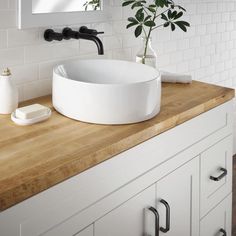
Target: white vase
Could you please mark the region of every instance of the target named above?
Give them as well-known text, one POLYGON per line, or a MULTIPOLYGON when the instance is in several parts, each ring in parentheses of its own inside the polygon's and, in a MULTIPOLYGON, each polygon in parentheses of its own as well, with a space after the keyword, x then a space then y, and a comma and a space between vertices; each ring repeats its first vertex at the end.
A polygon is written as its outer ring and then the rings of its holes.
POLYGON ((11 77, 11 74, 9 69, 5 69, 0 77, 0 114, 11 114, 18 106, 18 90, 13 81, 11 77))

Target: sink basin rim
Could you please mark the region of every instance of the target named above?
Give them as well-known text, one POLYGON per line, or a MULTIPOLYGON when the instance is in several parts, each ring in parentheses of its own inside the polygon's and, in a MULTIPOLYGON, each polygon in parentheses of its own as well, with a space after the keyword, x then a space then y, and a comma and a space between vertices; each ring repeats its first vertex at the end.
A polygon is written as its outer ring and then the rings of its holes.
POLYGON ((84 59, 86 60, 80 59, 76 59, 78 60, 69 60, 63 63, 54 66, 53 70, 53 74, 55 74, 62 79, 67 79, 73 82, 89 85, 96 86, 125 86, 143 84, 154 81, 155 80, 160 80, 160 72, 156 69, 147 65, 129 61, 120 60, 100 59, 84 59), (92 62, 97 63, 95 62, 116 63, 129 64, 134 66, 138 68, 140 68, 140 70, 145 70, 150 73, 149 71, 152 71, 153 75, 153 77, 149 79, 145 79, 149 77, 148 76, 144 77, 144 80, 136 81, 132 81, 120 82, 106 83, 100 82, 102 83, 87 81, 72 78, 68 75, 64 75, 58 70, 61 68, 69 67, 74 64, 75 65, 78 63, 94 63, 92 62))

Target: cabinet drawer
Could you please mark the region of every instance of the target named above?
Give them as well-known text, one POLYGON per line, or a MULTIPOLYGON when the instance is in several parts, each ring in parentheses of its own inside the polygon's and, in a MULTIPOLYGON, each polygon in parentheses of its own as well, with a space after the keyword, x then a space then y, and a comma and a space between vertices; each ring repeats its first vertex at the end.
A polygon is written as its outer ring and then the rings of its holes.
POLYGON ((225 199, 215 208, 207 215, 201 220, 200 225, 200 236, 222 236, 224 235, 231 236, 231 214, 232 196, 231 194, 225 199))
POLYGON ((201 164, 200 163, 201 181, 201 218, 214 207, 232 191, 232 136, 230 136, 219 142, 201 154, 200 160, 201 164))

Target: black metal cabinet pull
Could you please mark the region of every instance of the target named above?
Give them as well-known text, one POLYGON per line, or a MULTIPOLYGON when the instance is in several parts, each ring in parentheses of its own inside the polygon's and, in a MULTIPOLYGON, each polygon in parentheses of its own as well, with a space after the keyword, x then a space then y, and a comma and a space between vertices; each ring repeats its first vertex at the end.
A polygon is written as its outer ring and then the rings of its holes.
POLYGON ((217 177, 211 176, 210 177, 211 180, 215 181, 219 181, 224 178, 227 174, 228 173, 226 169, 224 168, 220 168, 219 170, 223 172, 222 174, 217 177))
POLYGON ((159 236, 159 217, 160 219, 158 211, 153 207, 149 207, 151 208, 147 208, 154 214, 155 218, 155 236, 159 236))
POLYGON ((225 230, 224 229, 220 229, 219 233, 220 232, 224 234, 221 236, 227 236, 227 234, 225 230))
POLYGON ((161 199, 160 201, 163 205, 164 203, 164 205, 166 209, 166 226, 165 228, 163 227, 160 228, 160 231, 164 233, 167 233, 170 229, 170 207, 169 205, 165 200, 161 199))

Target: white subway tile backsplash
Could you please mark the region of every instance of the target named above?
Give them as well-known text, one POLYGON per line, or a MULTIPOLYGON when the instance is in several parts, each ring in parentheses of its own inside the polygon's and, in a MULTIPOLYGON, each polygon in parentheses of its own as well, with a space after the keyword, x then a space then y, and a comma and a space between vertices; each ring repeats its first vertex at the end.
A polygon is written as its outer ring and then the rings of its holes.
POLYGON ((9 5, 9 4, 8 0, 1 0, 0 3, 0 9, 4 10, 2 9, 8 9, 9 5))
POLYGON ((13 29, 9 29, 8 32, 8 47, 24 46, 27 45, 36 44, 40 42, 39 39, 39 32, 37 29, 29 30, 23 30, 13 29))
POLYGON ((24 100, 28 100, 34 98, 46 95, 51 93, 51 79, 48 79, 44 80, 37 80, 33 82, 25 84, 23 87, 23 96, 24 100))
POLYGON ((16 10, 5 10, 0 9, 0 29, 3 29, 16 27, 17 23, 16 19, 17 14, 16 10))
POLYGON ((39 65, 37 64, 31 64, 27 65, 13 66, 11 68, 11 71, 14 76, 14 80, 15 80, 17 85, 22 85, 26 83, 34 81, 39 79, 39 65))
POLYGON ((105 37, 103 38, 103 42, 105 46, 105 50, 119 49, 122 48, 122 37, 120 36, 121 37, 117 36, 108 36, 110 37, 105 37))
POLYGON ((16 11, 17 7, 17 0, 8 0, 9 5, 9 9, 15 9, 16 11))
POLYGON ((46 61, 60 59, 71 57, 73 57, 79 54, 79 45, 77 41, 70 41, 72 42, 64 43, 58 43, 46 44, 30 46, 25 47, 25 62, 28 63, 32 63, 46 61))
MULTIPOLYGON (((69 59, 84 58, 110 58, 128 60, 135 60, 136 53, 139 51, 142 44, 140 38, 135 38, 132 28, 126 30, 127 20, 128 17, 133 16, 134 12, 129 8, 121 8, 121 0, 110 0, 112 8, 111 18, 107 22, 87 24, 87 26, 106 33, 100 36, 104 44, 106 56, 97 56, 97 47, 93 42, 82 40, 77 41, 75 40, 49 43, 44 41, 43 36, 44 28, 38 28, 26 30, 19 30, 16 28, 17 22, 17 0, 0 0, 0 70, 7 66, 11 68, 13 76, 19 88, 20 96, 21 101, 51 93, 52 67, 69 59)), ((159 29, 152 35, 153 47, 157 50, 159 68, 173 72, 192 74, 194 79, 223 85, 236 87, 236 2, 233 0, 224 0, 220 1, 216 0, 176 0, 176 2, 183 5, 187 10, 187 14, 184 18, 191 23, 191 27, 186 34, 178 29, 173 33, 168 29, 159 29)), ((74 29, 78 29, 81 25, 73 26, 74 29)), ((59 31, 64 27, 54 27, 59 31)))
POLYGON ((3 67, 9 66, 22 65, 24 62, 24 48, 12 48, 10 49, 0 49, 0 65, 1 69, 3 67))
POLYGON ((8 47, 7 46, 7 31, 5 30, 0 30, 0 49, 8 47))

